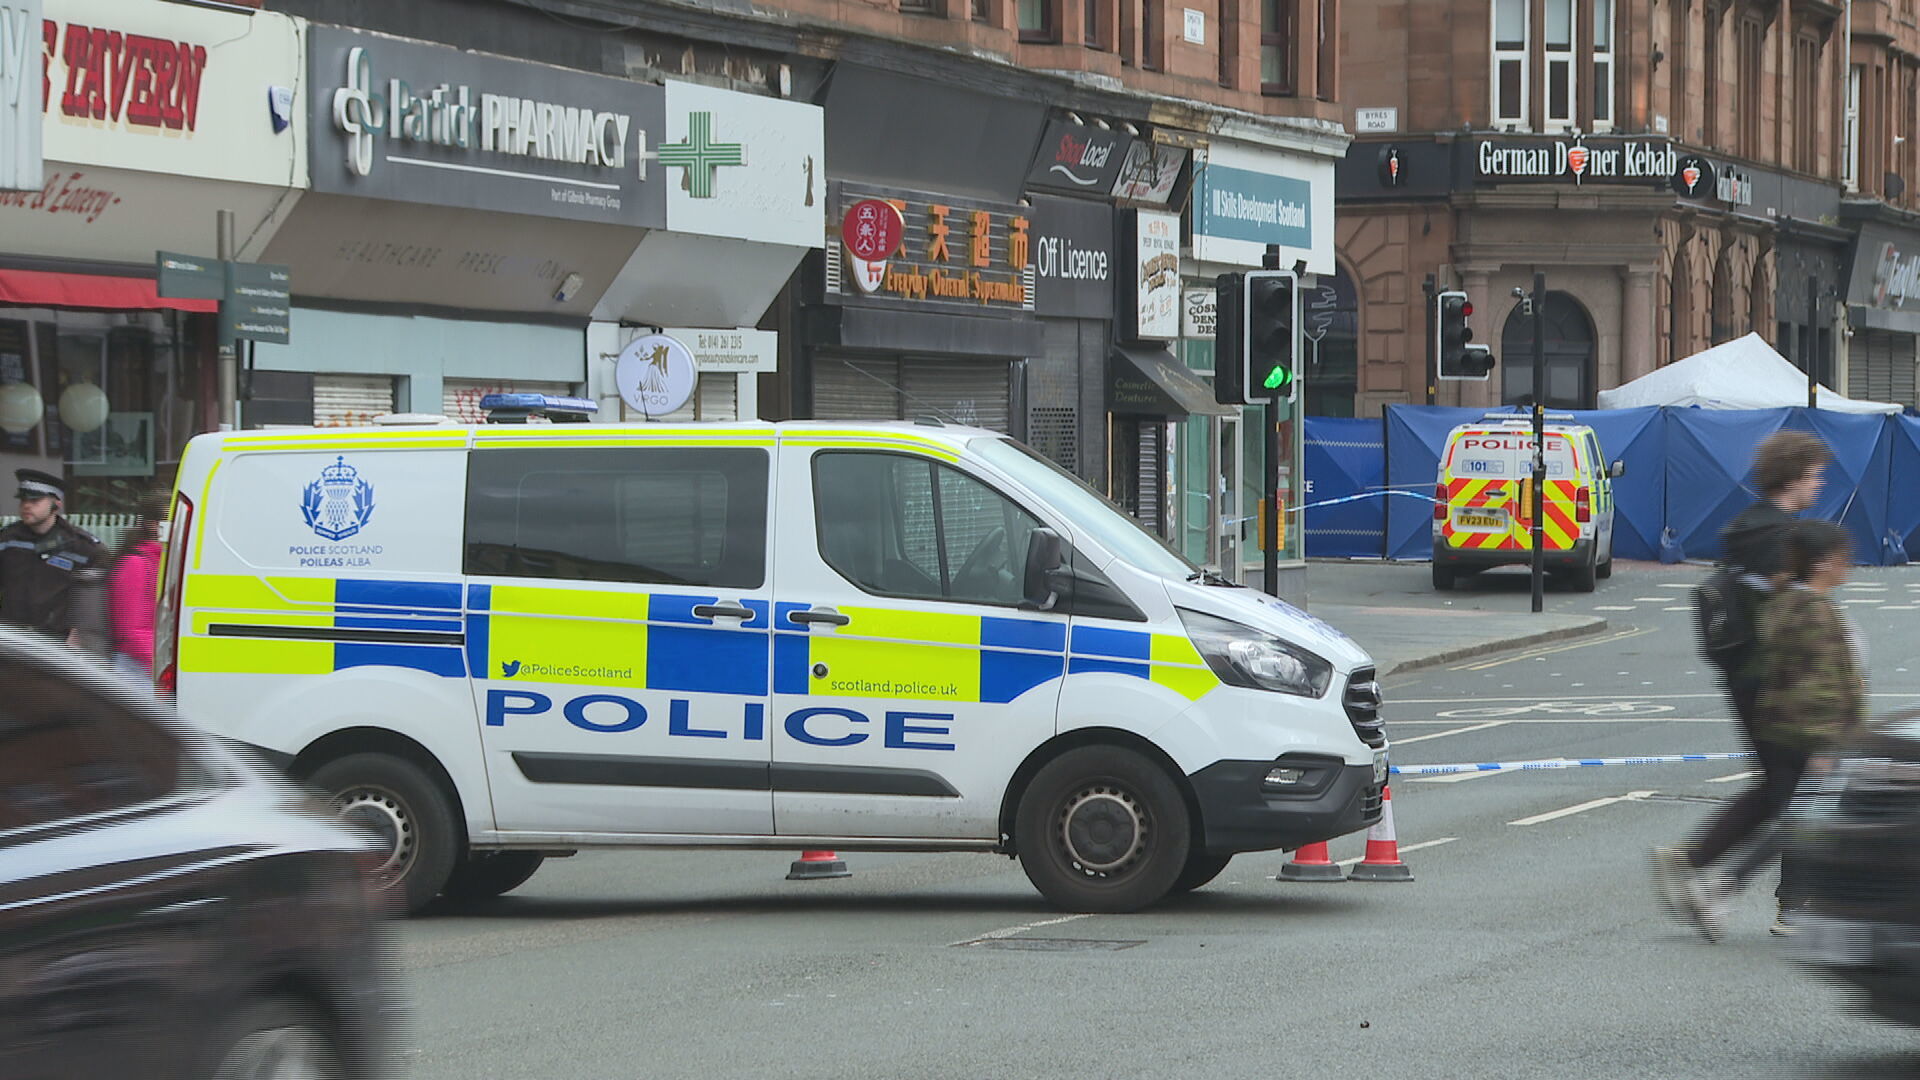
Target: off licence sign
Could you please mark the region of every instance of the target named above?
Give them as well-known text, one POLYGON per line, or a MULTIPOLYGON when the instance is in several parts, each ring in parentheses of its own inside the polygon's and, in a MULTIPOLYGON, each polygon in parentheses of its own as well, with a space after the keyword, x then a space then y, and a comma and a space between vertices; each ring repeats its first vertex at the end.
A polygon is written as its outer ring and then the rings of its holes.
POLYGON ((904 220, 899 210, 889 203, 878 199, 863 199, 850 206, 843 218, 842 238, 849 252, 857 259, 874 263, 886 259, 899 248, 904 239, 904 220))

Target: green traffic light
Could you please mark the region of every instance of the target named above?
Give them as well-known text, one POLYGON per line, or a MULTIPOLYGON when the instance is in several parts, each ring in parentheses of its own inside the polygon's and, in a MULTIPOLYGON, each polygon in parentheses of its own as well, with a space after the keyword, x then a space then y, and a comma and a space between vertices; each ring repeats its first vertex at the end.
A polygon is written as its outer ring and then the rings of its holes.
POLYGON ((1284 367, 1276 366, 1269 371, 1264 380, 1264 386, 1269 389, 1279 389, 1285 387, 1291 380, 1292 376, 1290 371, 1284 367))

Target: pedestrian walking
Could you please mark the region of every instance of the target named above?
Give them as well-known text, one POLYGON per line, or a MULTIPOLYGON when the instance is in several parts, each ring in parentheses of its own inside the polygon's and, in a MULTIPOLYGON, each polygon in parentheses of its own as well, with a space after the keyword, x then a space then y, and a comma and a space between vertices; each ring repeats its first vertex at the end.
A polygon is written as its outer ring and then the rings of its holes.
POLYGON ((127 677, 146 681, 153 676, 155 607, 161 551, 159 532, 167 510, 166 494, 154 491, 141 499, 136 525, 123 536, 109 574, 107 596, 113 668, 127 677))
MULTIPOLYGON (((1761 775, 1752 788, 1726 806, 1689 844, 1657 848, 1651 855, 1655 896, 1666 912, 1693 921, 1713 941, 1721 934, 1711 915, 1725 885, 1708 869, 1777 816, 1797 784, 1799 771, 1786 772, 1794 757, 1761 745, 1759 704, 1766 668, 1756 633, 1750 646, 1730 655, 1716 655, 1723 687, 1743 734, 1758 758, 1761 775)), ((1764 440, 1757 450, 1752 475, 1761 496, 1722 530, 1723 565, 1733 572, 1745 597, 1741 606, 1757 629, 1777 585, 1790 570, 1787 542, 1801 515, 1817 500, 1830 454, 1820 439, 1803 431, 1780 431, 1764 440)))
POLYGON ((98 644, 105 636, 104 604, 97 603, 99 586, 103 585, 108 553, 97 538, 64 518, 65 484, 60 478, 36 469, 16 470, 19 520, 0 529, 0 621, 22 626, 75 646, 98 644))
MULTIPOLYGON (((1864 725, 1868 655, 1865 637, 1831 594, 1850 577, 1853 549, 1851 538, 1841 526, 1827 521, 1802 522, 1790 536, 1788 579, 1761 615, 1759 648, 1764 674, 1757 704, 1757 742, 1774 746, 1780 789, 1772 793, 1782 810, 1791 798, 1812 756, 1853 735, 1864 725)), ((1782 854, 1775 934, 1792 933, 1792 914, 1803 901, 1793 857, 1782 854)), ((1778 809, 1773 827, 1754 853, 1734 864, 1727 882, 1736 890, 1766 861, 1766 851, 1779 851, 1778 809)))

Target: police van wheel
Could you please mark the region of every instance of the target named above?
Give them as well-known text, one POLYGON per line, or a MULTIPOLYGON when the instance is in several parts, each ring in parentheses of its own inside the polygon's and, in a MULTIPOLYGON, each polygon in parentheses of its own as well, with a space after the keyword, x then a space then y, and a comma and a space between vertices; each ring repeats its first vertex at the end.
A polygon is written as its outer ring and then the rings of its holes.
POLYGON ((1607 560, 1599 564, 1596 570, 1596 578, 1603 580, 1611 578, 1613 571, 1613 560, 1610 554, 1607 560))
POLYGON ((1432 566, 1432 579, 1433 587, 1438 591, 1449 591, 1454 587, 1456 576, 1455 570, 1435 562, 1432 566))
POLYGON ((373 872, 382 891, 397 898, 409 914, 421 910, 439 894, 455 864, 455 825, 449 799, 421 768, 397 756, 360 752, 324 764, 311 775, 309 783, 327 793, 331 807, 346 821, 370 831, 382 842, 383 863, 373 872))
POLYGON ((1193 891, 1205 885, 1221 874, 1232 859, 1232 855, 1212 855, 1199 851, 1192 851, 1189 855, 1185 866, 1174 884, 1172 892, 1177 894, 1193 891))
POLYGON ((505 852, 473 852, 456 864, 441 891, 444 896, 456 900, 482 900, 504 895, 529 880, 542 864, 545 856, 536 852, 509 851, 505 852))
POLYGON ((1034 886, 1054 905, 1073 912, 1132 912, 1161 900, 1174 888, 1188 862, 1192 830, 1187 806, 1173 780, 1158 766, 1138 753, 1114 746, 1088 746, 1069 751, 1039 770, 1021 799, 1014 831, 1021 864, 1034 886))

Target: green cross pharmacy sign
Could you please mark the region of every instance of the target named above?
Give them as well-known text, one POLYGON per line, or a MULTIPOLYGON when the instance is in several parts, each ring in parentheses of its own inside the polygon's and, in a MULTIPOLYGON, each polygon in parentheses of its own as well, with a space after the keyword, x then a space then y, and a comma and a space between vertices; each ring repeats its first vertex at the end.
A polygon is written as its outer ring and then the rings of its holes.
POLYGON ((683 167, 687 169, 687 188, 690 198, 712 199, 715 174, 720 166, 742 166, 746 164, 745 148, 742 143, 713 142, 713 113, 696 111, 688 115, 688 138, 680 143, 659 146, 658 160, 667 167, 683 167))

